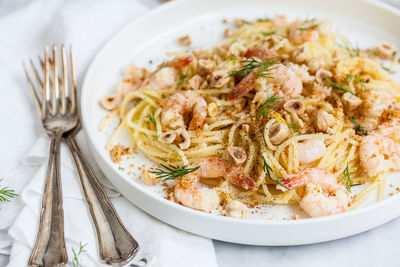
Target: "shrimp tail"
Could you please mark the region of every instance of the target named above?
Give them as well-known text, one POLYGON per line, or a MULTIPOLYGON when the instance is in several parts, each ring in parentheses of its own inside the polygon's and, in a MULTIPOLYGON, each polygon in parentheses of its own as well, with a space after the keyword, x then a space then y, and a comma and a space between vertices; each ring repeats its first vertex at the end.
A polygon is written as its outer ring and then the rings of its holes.
POLYGON ((225 174, 225 179, 232 183, 233 184, 238 186, 246 190, 255 191, 257 187, 255 180, 249 175, 244 173, 238 169, 235 168, 225 174))
POLYGON ((234 87, 229 96, 230 101, 231 100, 235 100, 239 99, 243 96, 245 95, 254 88, 255 82, 258 77, 255 75, 260 69, 260 67, 258 67, 253 69, 253 71, 244 78, 234 87))

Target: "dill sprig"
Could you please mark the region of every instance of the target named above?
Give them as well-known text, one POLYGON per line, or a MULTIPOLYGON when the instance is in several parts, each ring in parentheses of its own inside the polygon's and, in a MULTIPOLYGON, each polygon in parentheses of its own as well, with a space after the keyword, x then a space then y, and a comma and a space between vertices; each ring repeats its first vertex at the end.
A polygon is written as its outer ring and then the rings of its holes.
POLYGON ((152 114, 147 117, 151 123, 152 122, 155 126, 156 125, 156 121, 154 117, 154 112, 153 110, 152 114))
POLYGON ((263 116, 267 116, 275 107, 278 103, 281 98, 282 100, 282 97, 277 96, 273 96, 269 98, 260 106, 260 107, 256 118, 258 119, 263 116))
POLYGON ((176 89, 180 89, 180 88, 183 84, 186 78, 187 78, 187 74, 182 74, 179 79, 176 85, 176 89))
POLYGON ((282 58, 277 58, 271 59, 266 62, 261 62, 253 58, 250 59, 246 60, 242 60, 241 63, 245 63, 245 65, 240 69, 229 74, 229 76, 243 75, 247 75, 251 73, 255 68, 260 68, 257 73, 253 74, 256 76, 266 78, 273 78, 269 75, 272 73, 268 72, 275 68, 271 68, 271 66, 275 65, 282 58))
POLYGON ((272 180, 275 180, 272 177, 271 173, 273 172, 275 173, 276 179, 275 178, 276 183, 284 187, 289 190, 291 190, 292 189, 288 187, 281 182, 281 180, 284 180, 284 178, 278 176, 276 172, 273 171, 271 167, 268 164, 265 159, 263 155, 262 154, 263 164, 263 170, 267 173, 268 177, 272 180))
POLYGON ((351 93, 353 95, 355 94, 350 90, 344 87, 339 85, 333 81, 328 77, 326 77, 325 80, 335 89, 340 90, 342 91, 351 93))
POLYGON ((172 180, 190 173, 194 172, 200 168, 200 166, 195 167, 191 168, 188 168, 188 164, 181 167, 179 166, 174 166, 170 164, 167 166, 163 164, 159 164, 167 170, 165 170, 158 168, 155 170, 150 172, 157 175, 156 179, 163 179, 163 181, 172 180))
POLYGON ((351 116, 350 118, 349 116, 349 120, 353 123, 353 126, 356 131, 357 132, 361 133, 362 135, 366 135, 369 133, 364 129, 363 129, 361 125, 355 122, 355 120, 358 118, 355 116, 351 116))
POLYGON ((268 36, 275 34, 277 31, 277 29, 273 29, 275 30, 267 31, 262 31, 261 33, 262 35, 267 37, 268 36))
POLYGON ((291 124, 287 126, 289 127, 287 128, 291 129, 300 135, 302 135, 301 131, 299 129, 297 124, 291 124))
POLYGON ((309 23, 312 23, 317 19, 315 18, 308 19, 308 17, 301 25, 301 26, 297 28, 301 31, 312 30, 318 27, 320 23, 309 25, 311 26, 304 26, 309 23))
POLYGON ((387 72, 390 74, 394 74, 395 72, 391 69, 387 67, 384 67, 382 64, 382 68, 387 72))
POLYGON ((344 185, 347 191, 351 193, 351 187, 353 184, 351 178, 350 179, 349 169, 348 162, 347 165, 343 173, 343 175, 341 179, 342 184, 344 185))
MULTIPOLYGON (((9 187, 5 187, 0 189, 0 202, 11 202, 11 199, 17 196, 19 195, 17 194, 16 194, 14 190, 7 188, 9 187)), ((2 180, 4 179, 0 179, 0 183, 2 180)))
POLYGON ((74 254, 73 263, 73 267, 80 267, 84 266, 80 263, 80 258, 81 258, 83 253, 86 253, 85 247, 87 246, 87 243, 83 245, 80 241, 79 245, 79 249, 77 253, 74 249, 75 248, 72 248, 73 256, 74 254))
POLYGON ((360 75, 353 75, 350 71, 347 75, 346 73, 345 79, 348 81, 352 81, 351 80, 355 83, 363 84, 368 82, 364 79, 360 78, 360 75))

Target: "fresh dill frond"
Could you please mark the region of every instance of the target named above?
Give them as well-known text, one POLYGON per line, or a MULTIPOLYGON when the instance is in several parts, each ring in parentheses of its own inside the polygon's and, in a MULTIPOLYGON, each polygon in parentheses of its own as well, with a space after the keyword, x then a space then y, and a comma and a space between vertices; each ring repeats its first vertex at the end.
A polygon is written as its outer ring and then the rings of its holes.
POLYGON ((179 166, 174 166, 170 164, 167 166, 163 164, 159 164, 167 170, 165 170, 158 168, 155 170, 150 172, 157 175, 156 179, 163 179, 163 181, 172 180, 190 173, 194 172, 200 168, 200 166, 195 167, 191 168, 188 168, 188 164, 181 167, 179 166))
POLYGON ((389 68, 385 67, 382 65, 382 68, 390 74, 394 74, 395 72, 389 68))
POLYGON ((126 169, 124 168, 120 166, 119 165, 118 169, 124 171, 126 169))
POLYGON ((273 96, 269 98, 260 106, 260 107, 256 118, 258 119, 263 116, 267 116, 275 107, 278 103, 281 98, 282 100, 282 97, 277 96, 273 96))
POLYGON ((340 90, 342 91, 351 93, 353 95, 355 94, 350 90, 344 87, 339 85, 333 81, 328 77, 326 77, 325 80, 335 89, 340 90))
POLYGON ((355 186, 359 186, 363 184, 352 184, 351 187, 355 186))
POLYGON ((275 34, 277 31, 277 29, 273 29, 275 30, 267 31, 262 31, 261 33, 262 35, 267 37, 268 36, 275 34))
POLYGON ((258 22, 264 22, 272 20, 271 19, 267 17, 265 18, 259 18, 255 20, 258 22))
POLYGON ((140 102, 143 100, 140 100, 136 101, 133 105, 133 107, 135 107, 140 104, 140 102))
POLYGON ((302 135, 301 131, 298 129, 298 125, 296 124, 292 124, 288 125, 288 128, 293 130, 295 132, 299 134, 300 135, 302 135))
POLYGON ((162 135, 160 134, 158 135, 153 137, 153 140, 158 140, 158 138, 162 135))
POLYGON ((352 81, 357 84, 362 84, 367 83, 367 81, 361 78, 360 79, 360 75, 353 75, 350 71, 347 75, 346 73, 345 79, 348 81, 352 81))
POLYGON ((152 122, 155 126, 156 125, 156 121, 154 117, 154 112, 153 110, 152 114, 147 117, 151 123, 152 122))
POLYGON ((363 129, 361 125, 355 122, 355 120, 358 118, 355 116, 351 116, 350 118, 349 116, 349 120, 353 123, 353 126, 356 131, 357 132, 361 133, 362 135, 366 135, 369 133, 364 129, 363 129))
POLYGON ((352 182, 351 177, 350 179, 349 169, 348 162, 347 165, 343 173, 343 175, 341 179, 341 183, 345 186, 346 190, 351 193, 351 187, 353 183, 352 182))
POLYGON ((272 70, 271 66, 272 66, 282 59, 278 58, 271 59, 266 62, 261 62, 253 58, 246 60, 242 60, 241 63, 245 63, 245 65, 240 69, 229 74, 229 76, 243 75, 247 75, 251 73, 255 68, 260 68, 257 73, 253 74, 259 77, 268 78, 273 78, 270 75, 269 71, 272 70))
POLYGON ((308 19, 308 17, 301 25, 301 26, 297 28, 301 31, 304 31, 316 29, 319 25, 320 23, 315 24, 308 26, 306 26, 306 24, 314 22, 317 19, 315 18, 308 19))
POLYGON ((176 89, 180 89, 184 82, 187 77, 187 74, 182 74, 179 79, 176 85, 176 89))
POLYGON ((272 180, 275 180, 277 184, 278 184, 284 187, 289 190, 291 190, 292 189, 288 187, 281 182, 281 180, 285 180, 283 178, 278 176, 276 172, 274 172, 276 177, 276 179, 273 179, 272 175, 270 174, 274 171, 273 170, 268 164, 265 159, 263 155, 262 154, 263 164, 263 170, 267 173, 268 177, 272 180))
POLYGON ((235 65, 237 60, 237 57, 234 55, 232 59, 232 64, 235 65))
POLYGON ((80 241, 79 246, 80 246, 78 252, 75 251, 73 247, 72 250, 74 256, 73 261, 73 267, 83 267, 83 266, 80 262, 80 258, 82 257, 83 253, 86 253, 85 247, 87 246, 87 243, 83 245, 80 241))
MULTIPOLYGON (((16 194, 14 190, 7 188, 9 187, 5 187, 0 189, 0 202, 11 202, 11 199, 17 196, 19 195, 17 194, 16 194)), ((0 183, 2 180, 4 179, 0 179, 0 183)))

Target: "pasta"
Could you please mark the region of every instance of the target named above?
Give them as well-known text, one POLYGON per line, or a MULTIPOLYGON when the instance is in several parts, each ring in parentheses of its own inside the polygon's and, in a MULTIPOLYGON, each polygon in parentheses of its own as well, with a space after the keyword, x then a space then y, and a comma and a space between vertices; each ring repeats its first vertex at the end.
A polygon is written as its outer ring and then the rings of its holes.
POLYGON ((237 29, 226 31, 227 38, 213 48, 173 54, 174 58, 163 63, 153 73, 130 65, 127 76, 119 85, 119 94, 112 97, 123 100, 117 106, 107 107, 122 120, 106 148, 112 150, 122 129, 126 129, 131 139, 131 150, 139 149, 148 158, 161 166, 157 171, 146 169, 146 177, 161 180, 161 176, 176 180, 169 199, 191 208, 208 211, 218 205, 227 206, 238 201, 249 206, 261 204, 297 204, 312 217, 331 215, 358 207, 377 187, 379 197, 383 199, 385 179, 388 172, 398 170, 400 165, 399 138, 399 117, 400 86, 380 64, 384 54, 383 47, 394 50, 387 58, 397 61, 397 48, 388 45, 366 50, 351 47, 345 37, 332 32, 328 21, 314 19, 298 20, 288 23, 285 17, 275 16, 274 18, 249 22, 237 21, 237 29), (361 192, 350 199, 349 192, 354 184, 368 184, 361 192))

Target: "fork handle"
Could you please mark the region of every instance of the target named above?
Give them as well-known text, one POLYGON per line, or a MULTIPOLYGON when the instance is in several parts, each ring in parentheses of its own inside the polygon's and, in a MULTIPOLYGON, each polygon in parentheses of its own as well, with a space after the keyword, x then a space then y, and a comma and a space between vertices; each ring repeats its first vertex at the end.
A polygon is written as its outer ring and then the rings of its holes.
POLYGON ((64 236, 64 216, 62 203, 63 203, 62 195, 60 169, 60 146, 62 135, 62 133, 58 133, 51 137, 50 153, 46 177, 40 217, 40 224, 35 243, 29 261, 28 266, 34 267, 45 266, 62 266, 67 264, 68 260, 64 236))
POLYGON ((99 248, 99 252, 101 261, 107 264, 120 265, 124 264, 132 259, 140 248, 136 240, 130 234, 122 223, 112 204, 103 190, 98 180, 88 164, 73 137, 68 137, 66 141, 74 159, 80 178, 85 197, 96 229, 99 248))

